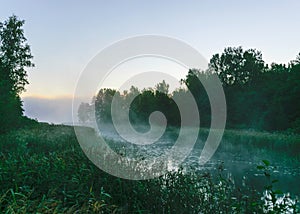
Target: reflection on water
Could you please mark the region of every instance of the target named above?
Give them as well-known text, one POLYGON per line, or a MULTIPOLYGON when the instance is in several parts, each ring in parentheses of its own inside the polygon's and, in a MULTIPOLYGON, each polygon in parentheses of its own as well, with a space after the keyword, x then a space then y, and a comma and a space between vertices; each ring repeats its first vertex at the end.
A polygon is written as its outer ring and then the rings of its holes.
MULTIPOLYGON (((292 194, 300 195, 300 189, 299 182, 300 170, 299 163, 290 160, 283 155, 273 151, 255 147, 253 146, 246 146, 240 145, 236 142, 230 142, 224 139, 211 160, 204 165, 199 165, 199 159, 204 143, 203 138, 202 140, 198 139, 192 151, 180 166, 175 162, 174 164, 174 156, 169 159, 164 159, 167 161, 158 167, 162 170, 170 171, 174 171, 178 170, 178 167, 183 167, 183 170, 192 170, 202 172, 212 172, 220 169, 220 165, 222 165, 222 172, 226 177, 230 177, 236 186, 241 186, 245 185, 252 186, 259 190, 263 191, 265 186, 264 177, 264 173, 258 170, 256 167, 263 159, 269 160, 275 167, 272 172, 273 179, 277 179, 280 181, 275 185, 284 192, 288 192, 292 194)), ((111 149, 121 156, 127 158, 116 160, 119 164, 132 164, 129 160, 137 160, 132 167, 141 170, 147 171, 147 169, 141 169, 139 163, 150 157, 158 158, 164 155, 167 151, 171 149, 178 135, 178 131, 174 129, 167 131, 156 143, 149 145, 137 145, 127 142, 123 139, 110 127, 105 127, 101 129, 101 136, 106 139, 111 149)), ((154 159, 150 159, 154 162, 150 161, 146 162, 150 168, 156 164, 154 159)), ((109 160, 110 164, 114 163, 109 160)))

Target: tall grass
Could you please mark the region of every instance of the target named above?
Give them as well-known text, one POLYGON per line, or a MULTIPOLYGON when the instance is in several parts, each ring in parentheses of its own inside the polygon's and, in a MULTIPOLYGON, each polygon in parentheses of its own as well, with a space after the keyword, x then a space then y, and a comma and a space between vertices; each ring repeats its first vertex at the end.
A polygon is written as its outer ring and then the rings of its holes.
POLYGON ((262 213, 264 205, 261 199, 262 193, 250 187, 236 187, 229 178, 224 177, 220 167, 213 172, 196 173, 192 172, 185 173, 181 170, 174 172, 170 172, 163 176, 152 180, 138 181, 132 181, 114 177, 100 170, 89 161, 80 148, 72 127, 55 125, 40 124, 33 127, 16 131, 0 136, 0 212, 5 213, 262 213))
MULTIPOLYGON (((222 141, 224 145, 229 144, 238 147, 246 147, 244 148, 254 147, 257 149, 263 149, 268 150, 274 152, 280 153, 280 155, 285 155, 295 160, 300 161, 300 134, 284 133, 278 133, 260 132, 252 130, 225 130, 222 141)), ((207 129, 201 129, 199 132, 199 137, 203 140, 205 140, 208 134, 209 130, 207 129)))

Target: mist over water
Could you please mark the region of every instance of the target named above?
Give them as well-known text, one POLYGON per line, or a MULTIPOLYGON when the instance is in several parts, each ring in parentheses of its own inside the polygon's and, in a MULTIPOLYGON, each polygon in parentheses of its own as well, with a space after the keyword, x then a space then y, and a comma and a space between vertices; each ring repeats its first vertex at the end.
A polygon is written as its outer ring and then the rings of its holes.
MULTIPOLYGON (((72 118, 72 105, 73 99, 72 97, 52 98, 29 97, 24 97, 23 100, 22 98, 23 102, 24 113, 27 117, 31 118, 36 119, 41 122, 45 122, 57 124, 72 124, 73 119, 72 118)), ((78 108, 79 105, 82 99, 74 99, 74 106, 78 108)))
MULTIPOLYGON (((180 166, 176 166, 171 162, 165 163, 169 171, 178 170, 178 167, 182 167, 184 171, 195 171, 201 173, 209 172, 210 173, 216 173, 220 172, 225 177, 231 180, 238 187, 245 185, 256 188, 262 192, 266 184, 265 176, 263 172, 257 169, 257 165, 260 165, 262 160, 266 159, 270 161, 275 167, 272 172, 272 178, 281 181, 276 186, 284 192, 288 192, 292 194, 300 194, 300 189, 298 183, 300 172, 297 162, 293 162, 276 151, 275 151, 248 145, 244 141, 250 140, 246 138, 238 142, 233 138, 225 136, 216 152, 210 160, 204 165, 199 164, 199 160, 207 135, 207 130, 200 130, 198 139, 192 151, 180 166)), ((112 124, 107 123, 99 125, 99 133, 106 141, 111 148, 120 155, 125 156, 129 158, 142 159, 150 157, 159 157, 172 148, 178 136, 179 129, 174 127, 169 127, 160 139, 149 145, 136 145, 126 141, 117 133, 112 124)), ((134 128, 142 133, 146 131, 150 128, 144 125, 134 124, 134 128)), ((182 146, 182 150, 186 149, 182 146)))

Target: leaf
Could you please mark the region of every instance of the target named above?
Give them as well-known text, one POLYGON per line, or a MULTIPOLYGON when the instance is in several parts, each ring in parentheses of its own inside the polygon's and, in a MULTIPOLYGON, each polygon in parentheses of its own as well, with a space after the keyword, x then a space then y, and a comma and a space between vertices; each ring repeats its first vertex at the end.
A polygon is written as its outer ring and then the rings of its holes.
POLYGON ((276 179, 271 181, 273 182, 271 183, 276 183, 280 181, 276 179))
POLYGON ((259 165, 258 164, 257 169, 261 170, 266 168, 265 167, 261 165, 259 165))
POLYGON ((253 206, 257 206, 259 204, 256 202, 252 202, 251 205, 253 206))
POLYGON ((103 193, 101 194, 109 198, 113 198, 107 193, 103 193))
POLYGON ((262 160, 262 161, 266 166, 270 166, 270 162, 267 160, 262 160))

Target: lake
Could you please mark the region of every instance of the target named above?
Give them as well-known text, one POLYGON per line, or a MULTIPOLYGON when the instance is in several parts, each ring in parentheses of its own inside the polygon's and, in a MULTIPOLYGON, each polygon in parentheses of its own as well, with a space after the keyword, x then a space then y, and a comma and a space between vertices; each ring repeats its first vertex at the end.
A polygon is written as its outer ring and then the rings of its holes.
MULTIPOLYGON (((188 155, 184 160, 181 165, 172 162, 172 160, 166 159, 163 168, 169 171, 176 170, 180 167, 187 171, 192 170, 201 173, 221 173, 223 177, 230 179, 237 187, 247 186, 252 187, 262 192, 267 183, 267 179, 263 171, 257 169, 257 165, 261 165, 263 160, 267 160, 272 164, 271 178, 280 180, 273 186, 284 192, 293 195, 300 195, 300 189, 299 180, 300 176, 299 149, 299 136, 291 136, 280 134, 274 134, 262 132, 248 131, 238 131, 232 130, 226 131, 218 148, 210 160, 203 165, 199 164, 199 159, 207 136, 208 130, 204 129, 199 131, 199 137, 191 151, 187 148, 188 155)), ((178 137, 179 129, 175 128, 168 128, 161 138, 152 144, 146 145, 137 145, 129 143, 121 137, 111 125, 100 126, 101 136, 105 139, 110 148, 122 157, 129 159, 144 160, 150 158, 155 162, 155 159, 161 157, 173 147, 175 142, 178 137)), ((142 126, 136 127, 138 131, 147 131, 147 127, 142 126)), ((149 162, 150 169, 155 163, 149 162)), ((93 140, 91 140, 89 146, 93 145, 93 140)), ((184 145, 181 149, 185 152, 184 145)), ((125 164, 124 158, 121 164, 125 164)))

